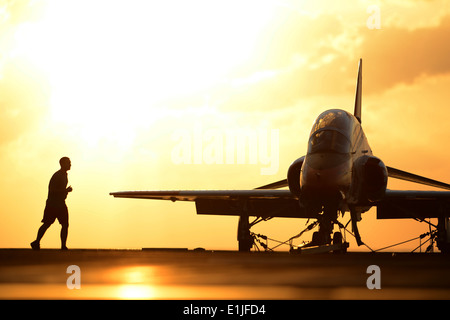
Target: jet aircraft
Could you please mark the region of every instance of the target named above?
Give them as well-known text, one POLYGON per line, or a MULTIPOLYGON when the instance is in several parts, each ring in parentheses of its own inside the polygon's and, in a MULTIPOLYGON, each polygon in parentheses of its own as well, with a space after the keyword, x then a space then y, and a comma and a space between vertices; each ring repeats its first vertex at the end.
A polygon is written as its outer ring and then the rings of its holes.
MULTIPOLYGON (((239 245, 239 251, 250 251, 255 242, 255 235, 249 229, 257 223, 276 217, 282 217, 315 219, 314 226, 318 225, 318 231, 313 233, 312 241, 305 246, 331 246, 344 244, 341 232, 332 233, 335 224, 339 225, 338 216, 349 212, 353 232, 358 246, 363 244, 358 228, 357 222, 361 220, 361 214, 366 212, 372 207, 377 207, 377 219, 397 219, 410 218, 422 221, 428 218, 438 218, 438 225, 429 224, 437 229, 432 235, 437 241, 438 248, 443 252, 450 252, 450 191, 403 191, 387 189, 388 178, 400 179, 446 190, 450 190, 449 184, 386 166, 380 158, 374 156, 362 127, 361 99, 362 93, 362 60, 360 58, 357 77, 354 111, 353 114, 341 109, 326 110, 317 117, 310 132, 306 154, 293 162, 288 169, 287 178, 273 183, 249 190, 122 191, 109 193, 118 198, 134 198, 179 201, 195 201, 197 214, 224 215, 234 215, 239 216, 237 241, 239 245), (248 221, 251 216, 257 218, 252 222, 248 221)), ((340 246, 341 251, 346 251, 346 246, 340 246)))

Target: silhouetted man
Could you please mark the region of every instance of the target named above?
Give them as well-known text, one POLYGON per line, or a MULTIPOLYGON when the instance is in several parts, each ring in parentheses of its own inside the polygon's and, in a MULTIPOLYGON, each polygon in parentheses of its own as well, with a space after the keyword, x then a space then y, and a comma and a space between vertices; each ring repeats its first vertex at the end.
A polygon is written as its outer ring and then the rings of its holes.
POLYGON ((66 243, 68 232, 68 210, 65 201, 68 193, 72 191, 72 186, 67 187, 68 181, 67 172, 71 167, 71 160, 67 157, 62 157, 59 162, 61 167, 50 179, 48 197, 46 202, 46 206, 44 211, 44 215, 42 220, 43 224, 38 231, 36 240, 30 244, 33 250, 40 250, 40 242, 46 231, 54 222, 57 218, 61 226, 61 231, 60 235, 61 241, 61 250, 67 250, 66 243))

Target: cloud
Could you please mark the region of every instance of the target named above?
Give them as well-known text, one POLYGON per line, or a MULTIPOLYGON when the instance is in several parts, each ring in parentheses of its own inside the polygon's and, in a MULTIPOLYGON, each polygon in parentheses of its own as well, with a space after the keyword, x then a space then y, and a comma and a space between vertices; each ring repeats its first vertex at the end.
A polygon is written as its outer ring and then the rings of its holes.
POLYGON ((412 84, 423 76, 432 76, 449 74, 450 70, 450 15, 444 16, 439 24, 425 23, 426 19, 421 22, 422 27, 411 28, 408 24, 402 26, 398 24, 382 24, 382 29, 369 30, 365 23, 347 22, 345 18, 328 14, 313 16, 302 16, 295 12, 285 12, 281 23, 273 25, 273 29, 266 33, 261 46, 261 54, 243 69, 239 86, 231 86, 220 91, 228 93, 227 97, 222 98, 224 109, 256 110, 272 110, 276 108, 287 108, 304 98, 324 96, 335 97, 344 96, 353 97, 358 59, 363 58, 363 89, 365 95, 378 94, 401 84, 412 84), (263 74, 271 76, 257 78, 263 74))
POLYGON ((295 104, 298 100, 315 96, 348 94, 353 95, 358 59, 347 53, 357 46, 356 33, 345 29, 344 22, 339 17, 329 14, 314 16, 303 15, 296 11, 286 9, 275 13, 274 21, 268 28, 261 31, 251 60, 243 63, 237 68, 232 70, 220 83, 216 83, 201 91, 195 92, 176 101, 172 99, 168 104, 181 107, 190 101, 204 101, 205 95, 223 111, 232 111, 237 110, 250 112, 256 110, 264 111, 288 108, 295 104))
POLYGON ((39 71, 26 61, 21 59, 13 59, 4 65, 2 78, 0 81, 0 117, 2 121, 0 128, 0 144, 2 144, 15 140, 25 132, 32 129, 40 120, 47 110, 50 93, 49 85, 39 71))
POLYGON ((447 39, 450 39, 450 16, 446 16, 438 26, 421 28, 412 31, 395 27, 378 30, 361 30, 364 35, 364 40, 361 46, 361 55, 365 61, 364 72, 366 92, 379 92, 399 84, 411 84, 422 75, 431 76, 445 74, 450 72, 450 44, 447 39))

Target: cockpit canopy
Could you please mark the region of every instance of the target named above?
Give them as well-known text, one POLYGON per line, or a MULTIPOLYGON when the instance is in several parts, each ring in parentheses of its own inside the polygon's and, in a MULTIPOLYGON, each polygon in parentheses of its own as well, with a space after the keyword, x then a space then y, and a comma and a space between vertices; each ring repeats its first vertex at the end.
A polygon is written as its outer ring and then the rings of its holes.
POLYGON ((321 114, 316 120, 311 131, 308 146, 308 154, 319 153, 349 153, 351 148, 351 136, 353 123, 352 120, 352 116, 345 111, 335 109, 337 110, 329 110, 321 114))

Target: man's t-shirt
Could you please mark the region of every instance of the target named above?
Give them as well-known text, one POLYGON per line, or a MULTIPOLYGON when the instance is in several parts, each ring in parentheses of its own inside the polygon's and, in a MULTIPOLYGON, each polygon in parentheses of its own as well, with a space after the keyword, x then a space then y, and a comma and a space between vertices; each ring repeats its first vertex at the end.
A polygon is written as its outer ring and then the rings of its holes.
POLYGON ((67 194, 66 188, 68 183, 67 172, 60 170, 55 173, 50 180, 49 184, 49 188, 47 202, 47 206, 58 207, 66 207, 65 201, 67 194))

